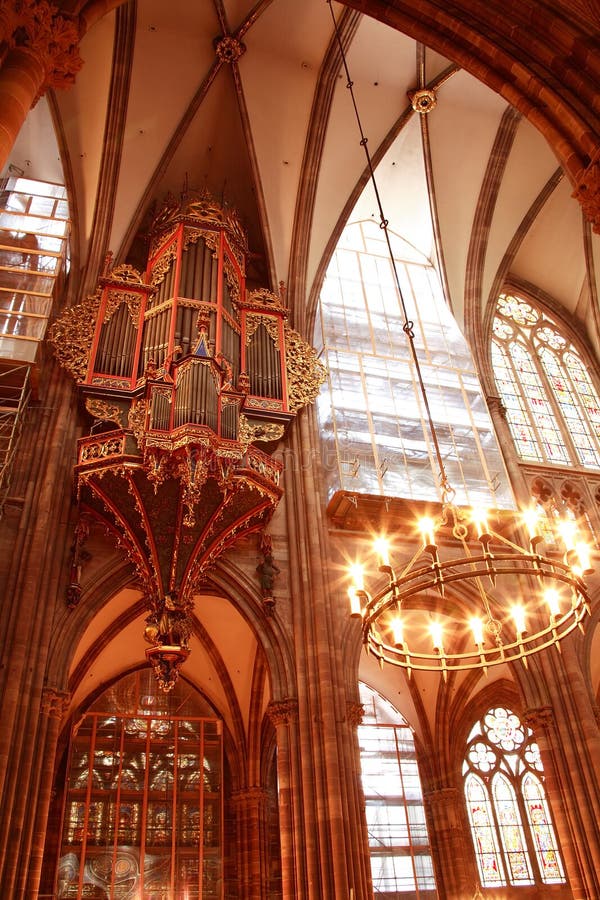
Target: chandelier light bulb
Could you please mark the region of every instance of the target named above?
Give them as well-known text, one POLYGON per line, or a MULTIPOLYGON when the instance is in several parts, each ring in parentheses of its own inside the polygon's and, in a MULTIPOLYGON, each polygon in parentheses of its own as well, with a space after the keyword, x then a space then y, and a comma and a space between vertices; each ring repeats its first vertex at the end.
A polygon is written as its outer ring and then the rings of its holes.
POLYGON ((550 614, 553 618, 557 618, 561 615, 560 604, 560 596, 557 590, 549 587, 544 594, 544 598, 549 610, 550 614))
POLYGON ((383 568, 390 568, 389 543, 384 537, 378 537, 374 543, 374 548, 379 558, 379 565, 383 568))
POLYGON ((435 538, 435 523, 430 517, 424 517, 419 520, 418 525, 422 538, 425 549, 434 548, 436 547, 435 538))
POLYGON ((350 576, 352 580, 352 586, 355 592, 360 591, 364 591, 364 568, 360 563, 355 563, 350 566, 350 576))
POLYGON ((489 537, 489 528, 487 518, 488 515, 487 510, 477 509, 473 509, 471 515, 472 521, 476 529, 478 539, 480 540, 485 537, 489 537))
POLYGON ((512 605, 511 612, 517 633, 520 636, 526 632, 526 625, 525 610, 523 606, 519 604, 512 605))
POLYGON ((540 522, 540 517, 537 509, 530 507, 522 512, 522 519, 528 531, 530 541, 533 545, 541 540, 540 530, 539 526, 540 522))
POLYGON ((579 567, 573 567, 575 574, 581 576, 589 574, 593 571, 591 563, 591 554, 589 546, 586 542, 582 541, 576 542, 574 550, 579 561, 579 567))
POLYGON ((434 651, 441 653, 443 652, 443 626, 438 622, 432 622, 430 625, 430 631, 432 639, 434 651))
POLYGON ((471 617, 469 624, 473 633, 474 640, 477 647, 482 647, 484 639, 483 634, 483 624, 482 620, 478 617, 471 617))
POLYGON ((559 533, 567 552, 574 551, 576 547, 577 527, 574 521, 566 519, 568 520, 562 520, 559 526, 559 533))
POLYGON ((398 616, 390 620, 390 628, 392 632, 393 640, 394 645, 399 648, 403 648, 404 644, 404 625, 402 619, 398 616))

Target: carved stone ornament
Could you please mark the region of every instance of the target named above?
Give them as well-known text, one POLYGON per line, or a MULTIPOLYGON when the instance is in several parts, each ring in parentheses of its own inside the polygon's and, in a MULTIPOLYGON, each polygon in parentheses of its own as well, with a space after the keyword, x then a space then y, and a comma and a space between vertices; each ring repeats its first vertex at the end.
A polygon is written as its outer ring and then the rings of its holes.
POLYGON ((56 356, 61 366, 77 381, 83 381, 86 376, 93 339, 100 300, 100 294, 98 290, 94 295, 88 296, 84 301, 67 309, 51 328, 49 339, 54 348, 56 356))
POLYGON ((290 411, 295 412, 302 407, 312 402, 317 396, 327 374, 324 365, 318 360, 316 351, 294 330, 285 323, 284 327, 286 351, 286 370, 288 385, 288 399, 290 411))
POLYGON ((63 88, 72 85, 76 75, 83 65, 78 46, 80 36, 77 22, 58 14, 58 8, 45 0, 12 0, 11 6, 15 12, 13 23, 14 30, 9 41, 9 46, 30 52, 37 62, 41 61, 45 70, 45 77, 38 91, 36 101, 50 88, 63 88))
POLYGON ((543 706, 526 710, 522 718, 525 725, 537 734, 541 729, 548 729, 554 725, 554 713, 551 706, 543 706))
POLYGON ((590 222, 595 232, 600 234, 600 151, 586 169, 581 174, 577 181, 575 190, 572 196, 580 202, 586 219, 590 222))
POLYGON ((364 705, 362 703, 352 702, 347 702, 347 718, 348 722, 352 728, 356 728, 362 724, 365 711, 364 705))
POLYGON ((46 687, 42 691, 41 706, 41 713, 49 718, 53 718, 61 720, 69 705, 70 699, 70 693, 56 688, 46 687))
POLYGON ((421 89, 410 93, 409 96, 413 110, 421 114, 427 114, 433 110, 437 104, 437 97, 433 90, 421 89))
POLYGON ((502 399, 497 396, 488 395, 486 398, 486 402, 491 415, 496 415, 506 421, 507 419, 507 411, 502 399))
POLYGON ((281 701, 271 701, 267 707, 266 713, 275 728, 280 725, 287 725, 291 722, 297 720, 298 714, 298 701, 293 698, 287 698, 281 701))
POLYGON ((245 45, 240 41, 231 35, 226 35, 216 40, 215 45, 215 51, 217 56, 221 62, 230 64, 235 62, 243 55, 246 50, 245 45))

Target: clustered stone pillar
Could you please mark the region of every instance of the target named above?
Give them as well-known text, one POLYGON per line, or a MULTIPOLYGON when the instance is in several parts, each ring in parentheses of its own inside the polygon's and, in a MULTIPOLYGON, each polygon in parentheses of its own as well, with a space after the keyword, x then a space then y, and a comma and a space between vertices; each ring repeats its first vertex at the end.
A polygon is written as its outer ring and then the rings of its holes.
POLYGON ((66 388, 62 374, 57 369, 46 373, 42 412, 32 418, 22 439, 20 456, 15 466, 15 475, 24 481, 24 505, 18 517, 5 515, 0 532, 3 541, 13 540, 10 555, 4 558, 1 568, 5 595, 4 622, 0 638, 0 651, 5 664, 0 673, 0 788, 2 792, 2 815, 0 819, 0 896, 26 900, 37 895, 31 880, 39 876, 39 857, 42 852, 47 808, 46 793, 51 782, 58 725, 54 718, 55 704, 48 706, 49 698, 44 681, 52 635, 51 625, 56 611, 65 602, 63 574, 68 544, 68 526, 71 501, 71 459, 69 450, 75 444, 76 426, 73 392, 66 388))
POLYGON ((525 722, 533 731, 538 742, 544 765, 547 792, 552 808, 574 900, 586 900, 600 896, 600 732, 594 709, 594 703, 581 668, 576 641, 563 641, 561 654, 546 655, 538 664, 542 675, 546 702, 533 705, 526 711, 525 722))
POLYGON ((31 836, 29 842, 30 849, 28 869, 24 883, 25 896, 34 897, 40 881, 46 835, 46 828, 51 799, 56 751, 61 723, 69 705, 70 693, 58 689, 48 687, 43 690, 40 714, 40 724, 39 745, 44 748, 40 754, 41 764, 37 773, 39 786, 36 814, 32 819, 29 831, 31 836))
MULTIPOLYGON (((284 896, 302 900, 367 900, 372 894, 368 870, 369 860, 365 815, 357 772, 358 748, 355 730, 348 728, 347 703, 356 693, 355 660, 347 655, 340 637, 347 622, 346 607, 328 579, 329 551, 327 525, 324 519, 317 463, 312 466, 292 465, 286 468, 285 499, 289 544, 289 578, 298 702, 298 724, 294 732, 297 736, 298 776, 292 771, 294 814, 298 827, 294 873, 295 883, 284 884, 284 896)), ((311 449, 319 443, 314 419, 300 418, 290 436, 289 457, 297 461, 310 458, 311 449)))
POLYGON ((436 865, 436 875, 440 897, 456 900, 462 900, 465 896, 465 888, 476 888, 478 881, 478 874, 473 861, 473 851, 467 844, 470 832, 465 812, 465 799, 462 791, 454 787, 443 787, 424 792, 424 797, 427 813, 427 820, 432 852, 436 865))
POLYGON ((297 830, 299 826, 296 808, 293 801, 294 793, 297 788, 298 777, 297 762, 297 734, 298 704, 296 699, 288 698, 281 701, 272 701, 267 708, 267 714, 276 730, 277 748, 277 761, 282 877, 283 897, 297 897, 296 852, 298 846, 297 830))
POLYGON ((32 106, 50 87, 63 87, 71 83, 82 65, 78 44, 80 36, 76 22, 58 13, 56 7, 44 0, 33 0, 27 3, 10 0, 4 3, 0 16, 0 34, 4 50, 0 58, 0 170, 5 167, 15 140, 32 106))
POLYGON ((267 896, 267 885, 268 872, 266 855, 267 841, 267 818, 268 794, 262 787, 251 787, 235 792, 232 796, 232 804, 236 813, 239 887, 241 895, 249 900, 260 900, 267 896))

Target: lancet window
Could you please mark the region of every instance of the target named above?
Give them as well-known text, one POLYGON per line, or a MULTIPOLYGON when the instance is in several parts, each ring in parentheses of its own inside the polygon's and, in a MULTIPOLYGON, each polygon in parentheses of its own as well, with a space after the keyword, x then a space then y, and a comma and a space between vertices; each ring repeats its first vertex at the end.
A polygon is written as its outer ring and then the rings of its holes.
POLYGON ((543 768, 538 745, 532 731, 509 709, 498 707, 489 710, 475 725, 470 734, 463 767, 465 797, 480 880, 483 888, 561 884, 565 882, 564 869, 545 792, 543 768))
POLYGON ((413 733, 407 722, 383 697, 365 685, 360 684, 360 696, 365 712, 358 733, 361 757, 362 781, 365 799, 374 895, 379 897, 429 900, 437 896, 413 733))
POLYGON ((493 324, 492 360, 498 391, 506 410, 507 418, 518 454, 524 462, 600 469, 600 399, 588 370, 577 348, 559 326, 547 313, 521 297, 507 293, 500 295, 493 324))

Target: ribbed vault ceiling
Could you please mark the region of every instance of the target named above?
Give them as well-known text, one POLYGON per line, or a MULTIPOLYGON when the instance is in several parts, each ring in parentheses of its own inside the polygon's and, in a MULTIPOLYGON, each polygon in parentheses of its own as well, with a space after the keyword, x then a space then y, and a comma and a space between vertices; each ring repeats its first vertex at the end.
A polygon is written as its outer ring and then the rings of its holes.
MULTIPOLYGON (((194 5, 183 0, 139 0, 101 18, 83 39, 81 50, 85 65, 74 87, 49 99, 59 140, 57 150, 51 149, 48 105, 43 100, 32 113, 10 161, 30 174, 60 178, 59 156, 71 191, 74 220, 73 262, 88 276, 83 287, 89 291, 106 250, 142 262, 143 237, 150 211, 169 191, 177 194, 186 188, 205 188, 240 210, 255 257, 249 275, 261 284, 285 282, 297 324, 308 327, 320 279, 342 223, 358 199, 365 175, 365 160, 335 43, 328 4, 319 0, 262 0, 218 0, 194 5), (232 63, 222 60, 214 48, 223 34, 237 35, 243 55, 232 63)), ((543 136, 498 95, 445 58, 380 22, 334 3, 370 151, 377 162, 386 215, 394 228, 430 255, 426 168, 440 256, 446 271, 450 304, 469 336, 476 335, 491 297, 505 278, 541 289, 549 299, 583 322, 596 286, 592 273, 598 242, 584 223, 569 182, 543 136), (438 106, 425 118, 412 111, 408 93, 424 86, 435 88, 438 106)), ((370 194, 361 201, 361 215, 376 212, 370 194)))

